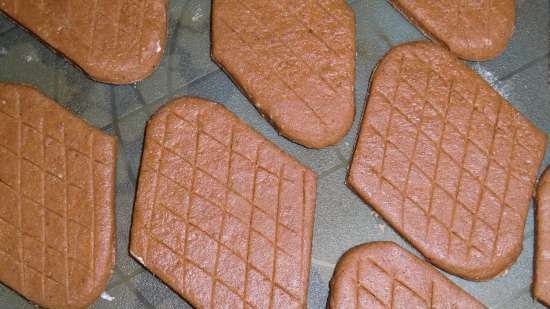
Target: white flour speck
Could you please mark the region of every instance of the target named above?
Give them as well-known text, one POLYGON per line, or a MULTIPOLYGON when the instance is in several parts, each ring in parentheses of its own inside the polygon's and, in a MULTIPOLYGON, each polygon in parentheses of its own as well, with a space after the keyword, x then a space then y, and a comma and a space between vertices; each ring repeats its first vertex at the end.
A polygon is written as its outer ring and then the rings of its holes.
POLYGON ((110 295, 106 292, 102 292, 101 294, 101 298, 107 301, 111 302, 116 298, 110 295))
POLYGON ((26 55, 24 58, 24 59, 27 63, 31 63, 29 62, 33 61, 33 57, 30 55, 26 55))
POLYGON ((5 56, 9 53, 8 52, 7 48, 3 47, 0 47, 0 56, 5 56))
POLYGON ((140 263, 144 265, 145 264, 143 259, 141 257, 137 256, 136 257, 136 258, 140 263))
POLYGON ((201 9, 200 7, 196 9, 192 17, 192 21, 195 22, 199 21, 203 16, 202 7, 201 9))

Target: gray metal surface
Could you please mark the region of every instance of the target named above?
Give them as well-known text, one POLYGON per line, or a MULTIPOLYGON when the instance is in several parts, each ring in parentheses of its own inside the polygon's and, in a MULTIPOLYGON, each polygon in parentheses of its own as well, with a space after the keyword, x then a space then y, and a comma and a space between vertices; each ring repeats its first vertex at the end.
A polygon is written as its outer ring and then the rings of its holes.
MULTIPOLYGON (((210 59, 210 0, 171 0, 170 5, 169 42, 161 65, 155 73, 141 83, 125 86, 114 86, 93 82, 80 71, 0 14, 0 81, 32 84, 90 123, 118 137, 119 145, 116 210, 117 214, 117 258, 115 270, 106 292, 114 298, 110 301, 100 298, 91 308, 101 309, 114 308, 191 308, 182 299, 132 259, 128 254, 128 240, 134 196, 145 123, 154 111, 173 98, 183 95, 194 95, 220 102, 261 133, 318 173, 318 193, 309 297, 309 309, 325 309, 329 280, 336 262, 343 252, 355 245, 376 240, 391 240, 413 250, 364 203, 344 185, 348 164, 352 154, 368 88, 369 77, 376 64, 391 47, 407 41, 423 39, 422 35, 383 0, 361 0, 349 1, 355 11, 357 20, 357 116, 352 130, 339 145, 321 150, 309 150, 278 136, 272 127, 263 119, 229 79, 210 59)), ((516 31, 505 53, 495 60, 470 65, 541 129, 550 133, 550 92, 548 86, 548 43, 550 7, 548 0, 516 0, 517 12, 516 31)), ((469 282, 448 276, 491 308, 545 308, 531 299, 530 289, 532 277, 534 241, 533 209, 531 208, 526 229, 523 254, 506 275, 492 281, 480 283, 469 282)), ((4 286, 0 284, 0 309, 34 308, 28 302, 4 286)), ((550 162, 548 153, 544 166, 550 162)))

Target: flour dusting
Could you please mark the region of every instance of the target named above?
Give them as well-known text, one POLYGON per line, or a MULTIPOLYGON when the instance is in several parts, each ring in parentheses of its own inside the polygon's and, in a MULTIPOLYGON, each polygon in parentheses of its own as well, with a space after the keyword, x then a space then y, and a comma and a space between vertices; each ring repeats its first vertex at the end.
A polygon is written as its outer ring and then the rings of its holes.
POLYGON ((107 301, 111 302, 116 298, 110 295, 106 292, 102 292, 101 294, 101 298, 107 301))
POLYGON ((198 22, 204 15, 201 7, 198 7, 195 11, 192 17, 192 21, 194 22, 198 22))

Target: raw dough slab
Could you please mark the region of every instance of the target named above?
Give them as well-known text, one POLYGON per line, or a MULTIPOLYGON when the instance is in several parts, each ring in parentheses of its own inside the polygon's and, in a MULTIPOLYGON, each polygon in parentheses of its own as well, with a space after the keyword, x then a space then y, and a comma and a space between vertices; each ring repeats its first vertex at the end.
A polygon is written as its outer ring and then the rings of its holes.
POLYGON ((536 226, 536 251, 535 264, 534 293, 535 298, 550 307, 550 169, 547 169, 539 182, 537 193, 536 226))
POLYGON ((196 98, 184 97, 166 105, 152 118, 147 128, 132 229, 131 254, 157 276, 198 309, 216 308, 302 308, 306 305, 316 191, 316 178, 314 174, 257 133, 221 105, 196 98))
POLYGON ((433 263, 449 272, 471 280, 483 280, 495 277, 514 262, 522 250, 525 220, 539 168, 546 148, 546 136, 494 90, 477 74, 442 47, 428 42, 416 42, 402 45, 393 49, 383 58, 373 76, 365 113, 348 180, 352 188, 433 263))
POLYGON ((348 251, 339 261, 330 284, 331 288, 328 305, 328 309, 387 309, 410 308, 473 309, 487 309, 480 302, 449 280, 432 266, 416 257, 392 242, 375 242, 355 247, 348 251))
POLYGON ((355 20, 353 11, 345 0, 311 0, 301 1, 287 0, 275 1, 253 0, 246 1, 228 0, 214 0, 212 11, 212 56, 244 92, 263 116, 267 118, 282 135, 306 147, 320 148, 336 144, 345 136, 353 122, 355 111, 354 94, 355 72, 355 20))
POLYGON ((116 142, 114 138, 90 126, 33 88, 26 86, 0 83, 0 281, 10 287, 35 304, 52 309, 70 309, 85 308, 97 299, 104 290, 111 275, 115 257, 115 222, 114 209, 116 142))
POLYGON ((166 12, 167 0, 141 0, 137 1, 121 0, 68 0, 64 1, 54 0, 1 0, 0 10, 37 36, 43 41, 80 67, 94 79, 103 82, 115 84, 128 84, 144 79, 157 67, 162 56, 167 34, 167 19, 166 12))
POLYGON ((476 61, 489 60, 498 56, 506 47, 513 33, 515 22, 515 0, 468 0, 464 1, 448 0, 388 0, 392 5, 414 24, 433 39, 448 47, 452 52, 462 59, 476 61))

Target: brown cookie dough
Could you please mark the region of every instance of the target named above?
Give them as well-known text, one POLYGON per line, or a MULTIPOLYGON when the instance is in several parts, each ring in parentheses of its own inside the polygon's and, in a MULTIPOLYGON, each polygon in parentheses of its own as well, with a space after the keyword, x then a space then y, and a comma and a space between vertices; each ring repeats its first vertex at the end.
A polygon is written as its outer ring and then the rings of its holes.
POLYGON ((547 169, 541 178, 538 185, 537 194, 536 225, 536 247, 535 270, 535 275, 533 288, 533 292, 536 299, 548 306, 550 306, 550 169, 547 169))
POLYGON ((388 0, 392 5, 414 24, 433 39, 448 47, 452 52, 462 59, 478 61, 491 59, 497 57, 506 47, 513 33, 515 22, 515 0, 483 0, 473 1, 437 0, 388 0))
POLYGON ((483 280, 495 277, 513 263, 521 252, 525 221, 536 177, 546 149, 546 136, 473 71, 443 48, 429 42, 416 42, 402 45, 391 50, 380 63, 373 76, 367 105, 348 180, 350 186, 435 265, 449 272, 471 280, 483 280))
POLYGON ((32 32, 46 43, 80 67, 94 79, 103 82, 115 84, 127 84, 144 79, 156 68, 160 61, 166 41, 167 31, 166 0, 151 0, 129 1, 120 0, 102 1, 79 0, 63 1, 3 0, 0 4, 0 9, 19 24, 32 32))
POLYGON ((338 263, 330 284, 330 294, 328 304, 328 309, 380 309, 415 308, 486 309, 481 303, 453 283, 431 266, 392 242, 375 242, 355 247, 345 253, 338 263))
POLYGON ((316 178, 314 174, 257 133, 222 106, 202 99, 183 97, 165 106, 152 118, 147 127, 131 236, 131 254, 196 308, 281 308, 304 308, 306 303, 316 191, 316 178))
POLYGON ((10 287, 29 300, 43 307, 55 309, 73 309, 86 307, 96 300, 104 289, 111 274, 115 256, 114 198, 115 180, 116 142, 114 138, 90 126, 33 88, 26 86, 0 83, 0 223, 0 281, 10 287))
POLYGON ((355 111, 354 93, 355 73, 355 20, 353 11, 344 0, 309 0, 297 2, 293 0, 270 1, 256 0, 243 1, 231 0, 214 0, 212 11, 212 54, 214 59, 245 93, 262 115, 268 119, 282 135, 309 148, 321 148, 338 143, 348 131, 353 122, 355 111))

